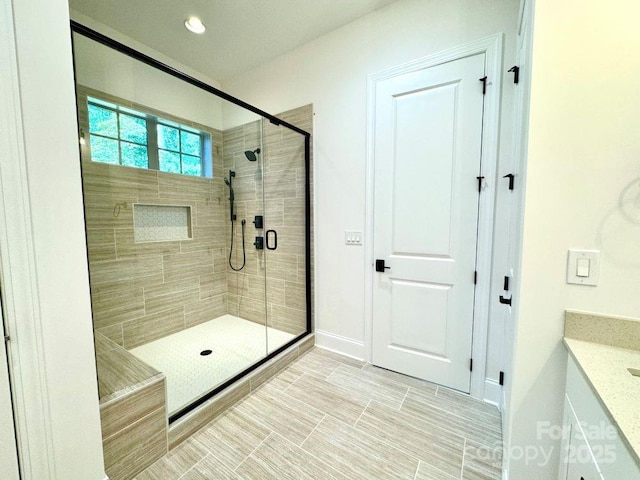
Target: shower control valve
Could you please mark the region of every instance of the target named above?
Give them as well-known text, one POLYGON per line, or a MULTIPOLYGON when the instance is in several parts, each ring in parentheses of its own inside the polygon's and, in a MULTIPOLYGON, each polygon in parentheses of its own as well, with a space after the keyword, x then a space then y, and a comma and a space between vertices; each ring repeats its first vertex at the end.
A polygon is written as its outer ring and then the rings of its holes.
POLYGON ((264 238, 261 236, 256 236, 255 238, 255 242, 252 244, 255 246, 256 250, 263 250, 264 248, 264 238))

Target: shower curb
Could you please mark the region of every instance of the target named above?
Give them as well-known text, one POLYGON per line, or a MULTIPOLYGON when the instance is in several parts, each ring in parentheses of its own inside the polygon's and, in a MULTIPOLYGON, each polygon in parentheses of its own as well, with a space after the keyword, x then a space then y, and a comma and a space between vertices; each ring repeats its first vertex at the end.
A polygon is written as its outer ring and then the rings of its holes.
POLYGON ((170 451, 229 408, 254 391, 309 350, 315 345, 315 334, 311 333, 258 368, 245 377, 216 395, 202 405, 183 417, 169 425, 168 436, 168 446, 170 451))

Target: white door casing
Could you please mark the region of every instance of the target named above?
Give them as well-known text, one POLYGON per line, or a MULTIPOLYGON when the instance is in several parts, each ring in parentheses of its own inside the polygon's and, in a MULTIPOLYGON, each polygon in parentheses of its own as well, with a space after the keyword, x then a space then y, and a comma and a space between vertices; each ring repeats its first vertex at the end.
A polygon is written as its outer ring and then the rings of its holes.
MULTIPOLYGON (((509 402, 511 394, 513 365, 517 331, 517 313, 520 294, 520 270, 522 251, 523 220, 528 137, 532 53, 534 0, 521 0, 520 8, 515 65, 519 67, 519 83, 515 85, 512 169, 514 176, 514 189, 510 194, 509 239, 505 275, 511 276, 510 289, 511 306, 504 305, 503 315, 504 327, 504 349, 503 368, 506 375, 502 393, 502 405, 503 419, 502 426, 505 449, 509 450, 511 429, 511 406, 509 402)), ((510 457, 506 455, 504 469, 508 472, 510 457)))
POLYGON ((379 274, 374 271, 374 248, 373 244, 374 232, 374 151, 376 114, 375 107, 378 85, 386 80, 391 78, 478 54, 485 54, 485 71, 488 77, 484 108, 484 117, 482 137, 482 157, 481 176, 485 176, 479 203, 479 212, 477 262, 478 270, 475 298, 472 353, 473 357, 473 370, 471 374, 471 395, 476 398, 483 398, 485 379, 484 373, 486 360, 490 274, 493 230, 493 217, 496 180, 496 168, 498 152, 499 112, 501 84, 502 52, 503 34, 496 34, 372 74, 368 78, 368 128, 367 156, 365 266, 365 359, 371 363, 373 356, 373 341, 374 285, 379 274))
POLYGON ((375 169, 374 251, 376 258, 386 260, 390 272, 381 273, 374 279, 373 340, 373 363, 377 365, 464 391, 469 392, 476 252, 480 165, 482 136, 483 94, 480 80, 485 74, 485 54, 479 54, 395 77, 377 84, 374 164, 375 169))

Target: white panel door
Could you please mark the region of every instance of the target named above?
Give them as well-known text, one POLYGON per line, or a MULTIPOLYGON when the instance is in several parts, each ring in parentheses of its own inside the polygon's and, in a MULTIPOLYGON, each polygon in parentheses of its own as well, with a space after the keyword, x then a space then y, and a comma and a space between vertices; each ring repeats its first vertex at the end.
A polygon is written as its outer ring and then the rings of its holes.
MULTIPOLYGON (((17 453, 12 405, 7 362, 6 349, 4 340, 0 340, 0 466, 1 478, 9 480, 19 480, 17 453)), ((4 328, 2 316, 2 305, 0 299, 0 333, 4 334, 4 328)))
POLYGON ((479 54, 378 82, 376 92, 374 153, 375 175, 374 240, 374 258, 384 260, 388 270, 374 274, 372 360, 375 365, 469 392, 471 347, 474 306, 474 275, 476 256, 478 210, 478 177, 480 172, 483 108, 482 81, 485 69, 485 54, 479 54))

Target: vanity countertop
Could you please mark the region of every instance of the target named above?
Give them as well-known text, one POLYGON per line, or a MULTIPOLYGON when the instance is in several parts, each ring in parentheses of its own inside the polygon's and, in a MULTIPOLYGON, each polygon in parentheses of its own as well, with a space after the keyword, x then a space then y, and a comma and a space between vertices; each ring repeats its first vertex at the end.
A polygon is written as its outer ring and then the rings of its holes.
POLYGON ((640 322, 633 320, 614 317, 605 317, 567 311, 566 317, 564 342, 604 407, 620 431, 624 439, 636 457, 636 462, 640 463, 640 378, 629 373, 628 368, 640 369, 640 322))

